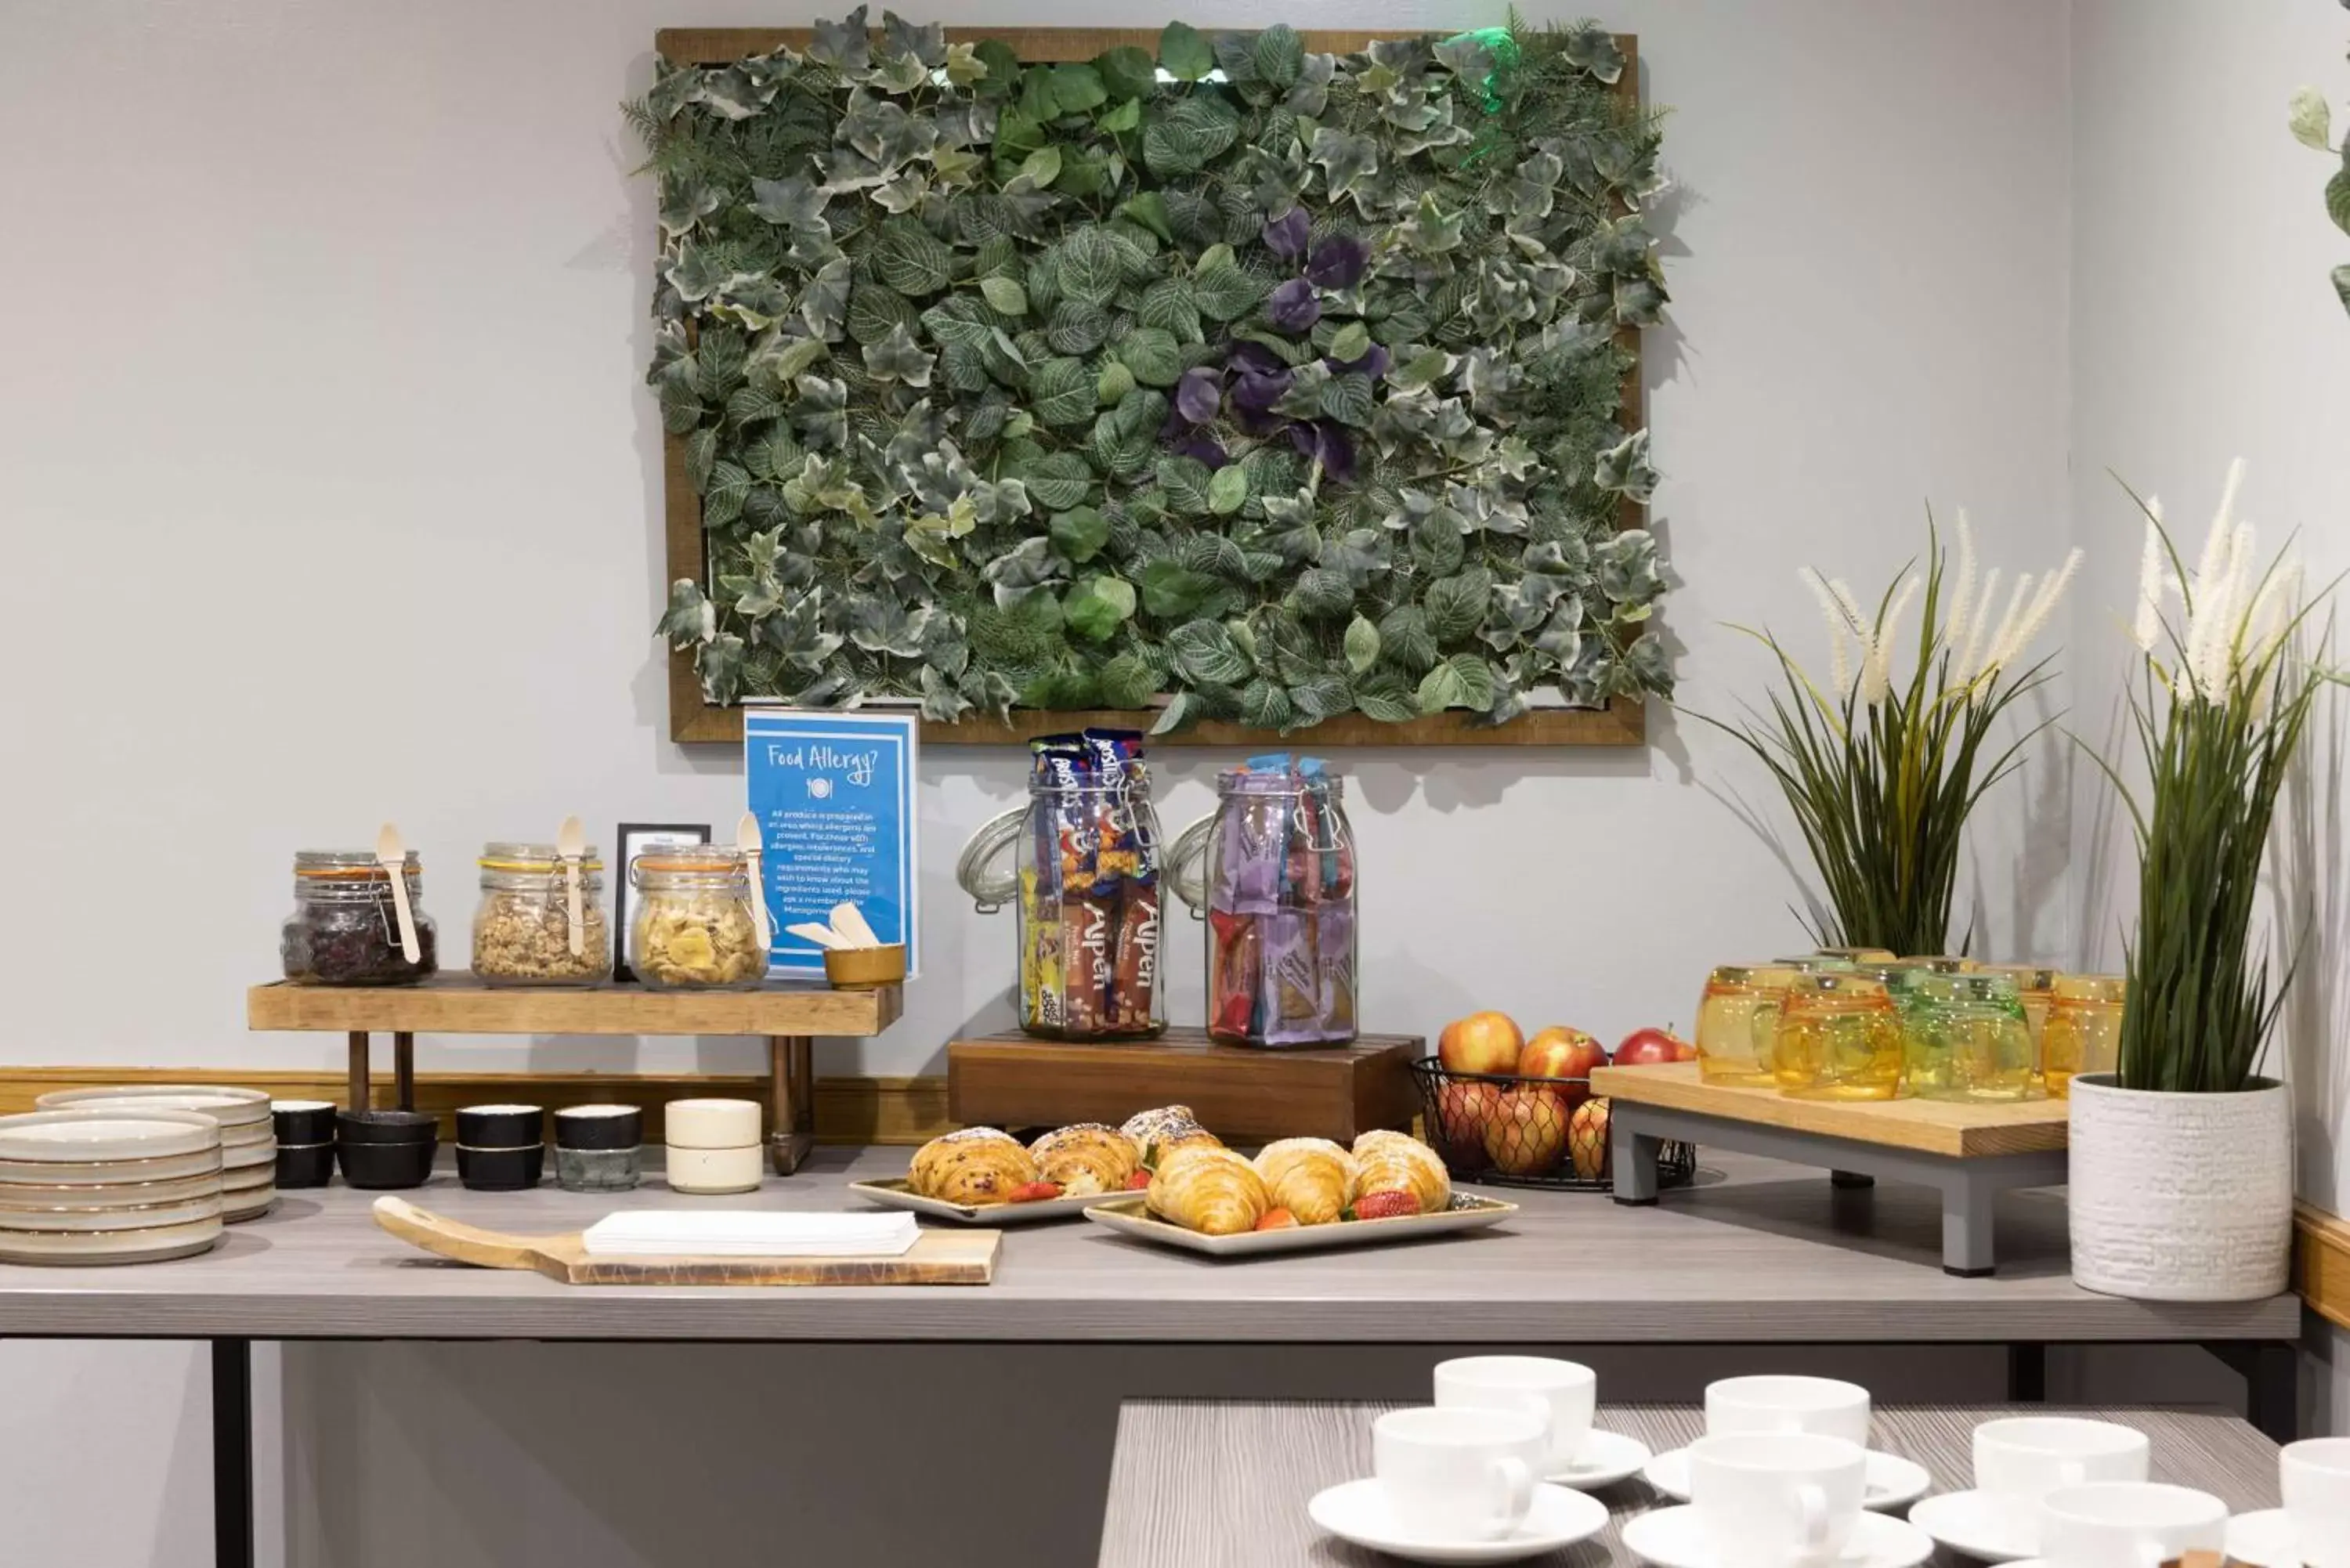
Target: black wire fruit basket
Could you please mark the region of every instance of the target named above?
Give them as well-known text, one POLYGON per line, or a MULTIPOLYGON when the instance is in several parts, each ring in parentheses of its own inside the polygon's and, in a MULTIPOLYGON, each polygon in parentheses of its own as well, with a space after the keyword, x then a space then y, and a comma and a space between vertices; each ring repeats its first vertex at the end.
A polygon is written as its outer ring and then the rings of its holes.
MULTIPOLYGON (((1587 1192, 1613 1191, 1612 1128, 1606 1097, 1593 1095, 1588 1079, 1453 1072, 1430 1056, 1410 1064, 1422 1102, 1424 1136, 1456 1179, 1474 1183, 1587 1192)), ((1686 1141, 1664 1141, 1658 1165, 1659 1187, 1682 1187, 1693 1181, 1697 1167, 1695 1147, 1686 1141)))

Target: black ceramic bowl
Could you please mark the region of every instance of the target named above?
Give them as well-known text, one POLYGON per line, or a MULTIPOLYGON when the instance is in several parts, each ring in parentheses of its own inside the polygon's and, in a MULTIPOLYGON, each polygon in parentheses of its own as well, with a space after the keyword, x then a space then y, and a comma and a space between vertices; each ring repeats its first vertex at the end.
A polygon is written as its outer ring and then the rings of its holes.
POLYGON ((543 1175, 546 1148, 542 1143, 510 1148, 481 1148, 460 1144, 456 1149, 456 1163, 462 1184, 469 1189, 491 1191, 520 1190, 538 1186, 543 1175))
POLYGON ((304 1146, 331 1143, 334 1138, 338 1108, 332 1102, 313 1100, 276 1100, 271 1104, 276 1139, 280 1146, 304 1146))
POLYGON ((500 1104, 461 1108, 455 1114, 458 1146, 484 1149, 507 1149, 545 1143, 544 1108, 531 1105, 500 1104))
POLYGON ((632 1106, 598 1105, 561 1108, 555 1113, 556 1142, 559 1147, 590 1150, 617 1150, 636 1147, 642 1142, 642 1109, 632 1106))
POLYGON ((334 1168, 336 1146, 329 1142, 304 1145, 279 1145, 276 1151, 275 1183, 280 1189, 316 1188, 328 1186, 334 1168))
POLYGON ((343 1141, 337 1146, 337 1159, 345 1181, 354 1189, 410 1189, 422 1186, 430 1176, 437 1146, 435 1141, 402 1143, 372 1143, 343 1141))
POLYGON ((432 1145, 437 1141, 437 1122, 432 1115, 418 1112, 385 1109, 357 1112, 338 1111, 337 1115, 337 1140, 342 1145, 432 1145))

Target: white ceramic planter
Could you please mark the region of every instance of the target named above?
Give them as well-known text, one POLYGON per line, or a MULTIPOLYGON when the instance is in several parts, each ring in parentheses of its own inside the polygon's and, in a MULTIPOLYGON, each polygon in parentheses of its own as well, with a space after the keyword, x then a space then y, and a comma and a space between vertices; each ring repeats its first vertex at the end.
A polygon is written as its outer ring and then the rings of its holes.
POLYGON ((2184 1302, 2251 1300, 2277 1294, 2287 1285, 2293 1220, 2293 1132, 2289 1090, 2274 1080, 2254 1079, 2253 1087, 2233 1094, 2185 1094, 2120 1090, 2110 1074, 2079 1075, 2071 1081, 2069 1205, 2074 1279, 2084 1289, 2135 1299, 2184 1302))

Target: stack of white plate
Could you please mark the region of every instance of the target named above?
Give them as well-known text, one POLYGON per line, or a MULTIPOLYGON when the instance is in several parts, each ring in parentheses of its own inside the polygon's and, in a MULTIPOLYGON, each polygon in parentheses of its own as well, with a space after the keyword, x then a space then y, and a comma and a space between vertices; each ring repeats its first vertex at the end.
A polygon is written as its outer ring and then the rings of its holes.
POLYGON ((212 1248, 223 1235, 222 1128, 211 1116, 174 1108, 107 1108, 34 1112, 0 1117, 0 1262, 84 1265, 151 1262, 195 1254, 212 1248))
POLYGON ((216 1085, 134 1085, 57 1091, 40 1096, 36 1103, 44 1110, 171 1110, 207 1115, 218 1124, 221 1135, 223 1218, 230 1223, 258 1218, 275 1207, 276 1146, 269 1096, 259 1089, 216 1085))

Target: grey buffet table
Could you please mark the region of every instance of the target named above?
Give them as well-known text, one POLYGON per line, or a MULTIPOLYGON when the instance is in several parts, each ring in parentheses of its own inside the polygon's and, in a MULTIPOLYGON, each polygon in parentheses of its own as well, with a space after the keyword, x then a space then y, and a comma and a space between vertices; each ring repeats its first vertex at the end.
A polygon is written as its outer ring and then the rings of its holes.
MULTIPOLYGON (((1394 1560, 1327 1537, 1306 1516, 1307 1501, 1322 1489, 1370 1473, 1370 1422, 1389 1404, 1134 1401, 1121 1407, 1098 1568, 1367 1568, 1394 1560)), ((2233 1416, 2127 1407, 2077 1412, 2137 1427, 2152 1438, 2153 1477, 2217 1494, 2235 1513, 2278 1506, 2278 1445, 2233 1416)), ((1971 1486, 1970 1433, 1977 1421, 2016 1410, 2017 1407, 1881 1408, 1875 1413, 1871 1446, 1908 1457, 1929 1471, 1937 1492, 1971 1486)), ((1664 1500, 1636 1478, 1594 1493, 1610 1508, 1611 1521, 1596 1540, 1531 1561, 1534 1568, 1632 1568, 1638 1561, 1620 1544, 1621 1524, 1664 1500)), ((1660 1453, 1702 1435, 1703 1412, 1693 1407, 1603 1405, 1597 1425, 1638 1438, 1660 1453)))
MULTIPOLYGON (((213 1345, 217 1556, 224 1568, 246 1568, 252 1555, 249 1350, 252 1340, 844 1341, 1452 1344, 1471 1313, 1481 1342, 1560 1347, 1638 1342, 2006 1345, 2011 1399, 2040 1399, 2049 1344, 2130 1341, 2199 1344, 2246 1373, 2252 1422, 2272 1435, 2292 1433, 2300 1304, 2289 1294, 2251 1303, 2163 1305, 2094 1296, 2069 1281, 2062 1191, 2012 1192, 2000 1198, 2001 1273, 1975 1280, 1942 1272, 1939 1199, 1922 1188, 1833 1189, 1819 1171, 1705 1149, 1700 1183, 1648 1208, 1621 1208, 1602 1196, 1509 1191, 1524 1211, 1492 1231, 1416 1245, 1227 1262, 1154 1249, 1083 1221, 1009 1230, 992 1286, 752 1289, 567 1287, 533 1274, 464 1269, 418 1253, 376 1229, 368 1195, 340 1187, 287 1193, 274 1214, 235 1228, 214 1252, 182 1262, 115 1269, 0 1267, 0 1336, 201 1338, 213 1345)), ((625 1197, 464 1191, 447 1172, 410 1198, 463 1221, 521 1233, 575 1231, 613 1209, 712 1205, 832 1210, 858 1203, 842 1189, 850 1177, 902 1175, 910 1150, 820 1148, 798 1172, 741 1199, 681 1199, 655 1183, 625 1197)))

